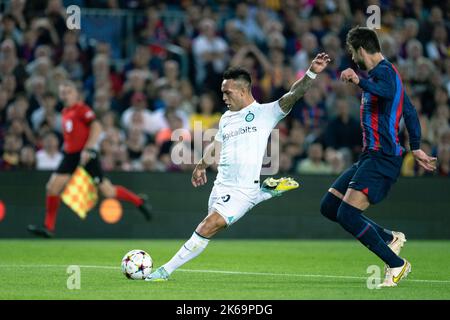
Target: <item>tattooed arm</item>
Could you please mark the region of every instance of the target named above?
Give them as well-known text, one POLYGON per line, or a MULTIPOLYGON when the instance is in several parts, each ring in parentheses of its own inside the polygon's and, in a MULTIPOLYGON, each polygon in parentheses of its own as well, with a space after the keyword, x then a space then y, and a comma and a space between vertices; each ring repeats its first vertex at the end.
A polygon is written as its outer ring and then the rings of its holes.
POLYGON ((313 80, 317 74, 324 70, 327 65, 331 61, 329 57, 326 53, 320 53, 314 58, 308 71, 303 77, 295 82, 292 86, 289 92, 284 95, 279 100, 280 107, 284 113, 288 113, 292 108, 297 101, 302 97, 312 84, 313 80))

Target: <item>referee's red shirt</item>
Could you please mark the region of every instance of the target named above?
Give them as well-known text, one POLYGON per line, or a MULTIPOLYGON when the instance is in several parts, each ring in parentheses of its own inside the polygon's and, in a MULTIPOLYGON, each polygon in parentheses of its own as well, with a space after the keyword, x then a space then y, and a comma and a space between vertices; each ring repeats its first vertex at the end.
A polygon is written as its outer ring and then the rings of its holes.
POLYGON ((82 102, 79 102, 69 107, 65 107, 62 112, 63 135, 64 139, 64 151, 67 153, 75 153, 81 151, 86 143, 90 132, 90 123, 95 119, 95 115, 91 108, 82 102))

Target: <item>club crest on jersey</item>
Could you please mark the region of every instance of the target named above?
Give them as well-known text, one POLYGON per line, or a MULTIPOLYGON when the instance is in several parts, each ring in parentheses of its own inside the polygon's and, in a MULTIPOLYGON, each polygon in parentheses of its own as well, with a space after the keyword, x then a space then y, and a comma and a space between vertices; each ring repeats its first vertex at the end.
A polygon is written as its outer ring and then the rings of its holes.
POLYGON ((245 120, 248 122, 250 122, 254 120, 255 116, 252 112, 250 112, 246 115, 245 120))

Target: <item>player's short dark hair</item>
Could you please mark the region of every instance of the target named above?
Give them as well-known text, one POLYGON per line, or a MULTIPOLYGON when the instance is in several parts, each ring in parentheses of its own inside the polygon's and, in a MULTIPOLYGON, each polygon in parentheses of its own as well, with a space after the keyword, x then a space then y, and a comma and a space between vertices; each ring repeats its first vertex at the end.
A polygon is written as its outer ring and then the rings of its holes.
POLYGON ((353 28, 349 31, 347 35, 346 42, 348 48, 352 47, 355 51, 362 47, 367 53, 372 54, 376 53, 381 52, 381 48, 379 40, 376 32, 372 29, 365 27, 360 27, 358 26, 353 28))
POLYGON ((249 88, 251 87, 251 76, 249 72, 245 68, 239 67, 234 67, 227 69, 223 74, 223 79, 228 80, 230 79, 235 80, 239 80, 243 81, 247 83, 249 88))

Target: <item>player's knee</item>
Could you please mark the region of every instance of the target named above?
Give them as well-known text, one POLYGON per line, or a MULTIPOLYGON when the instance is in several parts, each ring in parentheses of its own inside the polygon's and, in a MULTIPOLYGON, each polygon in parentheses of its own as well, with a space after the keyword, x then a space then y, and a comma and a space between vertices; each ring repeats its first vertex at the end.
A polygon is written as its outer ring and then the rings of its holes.
POLYGON ((116 191, 114 186, 109 183, 108 183, 105 181, 104 181, 99 185, 99 189, 103 196, 107 198, 115 198, 116 196, 116 191))
POLYGON ((329 192, 327 192, 321 201, 320 210, 321 214, 331 220, 336 222, 337 221, 337 217, 338 211, 341 201, 342 200, 329 192))
POLYGON ((212 216, 209 216, 209 217, 202 221, 199 225, 196 230, 199 234, 207 238, 209 238, 215 234, 222 229, 226 227, 226 223, 223 218, 222 219, 219 215, 220 218, 212 216))
POLYGON ((217 231, 224 227, 223 226, 220 222, 216 221, 204 221, 199 225, 198 229, 198 233, 202 235, 202 236, 209 237, 217 231))
POLYGON ((111 189, 101 189, 100 190, 102 194, 105 198, 115 198, 116 193, 110 190, 111 189))
POLYGON ((60 189, 57 184, 50 180, 46 185, 46 191, 47 195, 58 195, 60 193, 60 189))

